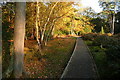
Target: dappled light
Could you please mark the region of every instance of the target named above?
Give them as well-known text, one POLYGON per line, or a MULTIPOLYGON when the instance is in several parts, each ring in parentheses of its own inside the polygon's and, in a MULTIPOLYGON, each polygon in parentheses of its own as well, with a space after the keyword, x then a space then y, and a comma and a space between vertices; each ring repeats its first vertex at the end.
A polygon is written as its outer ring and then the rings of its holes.
POLYGON ((55 79, 67 77, 70 78, 85 78, 85 79, 89 78, 97 80, 107 78, 120 78, 119 73, 120 75, 120 25, 120 1, 116 0, 108 1, 110 0, 82 0, 78 2, 69 2, 71 1, 65 2, 58 1, 46 2, 38 2, 40 1, 34 2, 2 2, 0 3, 2 11, 2 50, 2 61, 2 78, 42 78, 40 79, 49 78, 55 78, 55 79), (89 1, 92 3, 90 5, 89 1))

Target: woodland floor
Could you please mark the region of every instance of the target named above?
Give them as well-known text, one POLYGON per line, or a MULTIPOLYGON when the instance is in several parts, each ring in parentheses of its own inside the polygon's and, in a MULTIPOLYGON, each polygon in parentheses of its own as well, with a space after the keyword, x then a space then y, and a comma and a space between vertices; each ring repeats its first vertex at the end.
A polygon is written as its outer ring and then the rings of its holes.
POLYGON ((25 64, 25 68, 26 72, 30 75, 27 77, 32 78, 60 78, 60 77, 62 74, 64 69, 68 62, 73 51, 76 39, 76 38, 71 37, 73 38, 57 38, 49 41, 47 46, 42 49, 42 57, 40 54, 36 49, 37 48, 37 44, 35 40, 31 40, 25 41, 25 59, 24 59, 25 64))

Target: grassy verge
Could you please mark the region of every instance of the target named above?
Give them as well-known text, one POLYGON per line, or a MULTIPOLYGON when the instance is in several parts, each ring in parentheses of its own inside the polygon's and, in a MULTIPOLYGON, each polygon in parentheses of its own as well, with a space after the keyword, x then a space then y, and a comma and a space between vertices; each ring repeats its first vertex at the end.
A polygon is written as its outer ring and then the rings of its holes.
POLYGON ((109 76, 111 73, 107 63, 107 57, 105 51, 107 50, 104 48, 100 48, 100 46, 93 46, 92 42, 93 43, 94 42, 87 40, 85 42, 88 46, 91 52, 97 66, 98 72, 101 78, 109 78, 109 76))
POLYGON ((42 53, 45 53, 41 56, 39 52, 35 51, 35 47, 36 43, 35 41, 31 41, 30 43, 28 42, 26 42, 30 44, 28 45, 26 45, 25 52, 26 53, 25 56, 26 54, 25 59, 25 68, 28 73, 29 73, 29 77, 32 78, 60 78, 61 75, 65 67, 66 66, 69 59, 71 55, 74 48, 75 40, 77 39, 73 38, 57 38, 59 39, 54 39, 49 41, 47 46, 43 48, 45 49, 42 50, 42 53))

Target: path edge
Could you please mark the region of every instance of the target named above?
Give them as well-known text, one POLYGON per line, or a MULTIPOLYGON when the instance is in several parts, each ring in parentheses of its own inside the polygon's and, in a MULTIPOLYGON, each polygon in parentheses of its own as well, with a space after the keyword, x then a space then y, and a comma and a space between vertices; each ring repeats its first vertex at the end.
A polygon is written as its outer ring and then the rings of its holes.
POLYGON ((77 37, 74 49, 72 54, 67 64, 67 65, 64 70, 60 78, 60 80, 63 78, 68 69, 68 67, 74 54, 77 46, 78 38, 80 37, 77 37))
POLYGON ((94 80, 101 80, 100 77, 99 73, 98 72, 97 66, 95 62, 91 52, 89 48, 85 42, 84 41, 83 39, 83 41, 85 45, 89 52, 89 54, 94 66, 94 70, 96 74, 95 78, 97 78, 94 80))

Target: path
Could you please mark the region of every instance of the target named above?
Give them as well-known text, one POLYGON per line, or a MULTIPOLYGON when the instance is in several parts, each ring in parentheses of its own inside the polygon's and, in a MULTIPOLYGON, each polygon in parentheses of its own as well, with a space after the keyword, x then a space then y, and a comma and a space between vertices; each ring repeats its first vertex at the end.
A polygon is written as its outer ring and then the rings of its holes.
POLYGON ((89 50, 88 49, 81 38, 78 38, 76 42, 76 45, 73 53, 71 57, 69 62, 68 63, 68 64, 65 69, 61 77, 62 78, 79 78, 90 79, 94 79, 96 77, 95 66, 94 68, 95 65, 92 58, 91 57, 89 53, 89 50))

